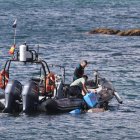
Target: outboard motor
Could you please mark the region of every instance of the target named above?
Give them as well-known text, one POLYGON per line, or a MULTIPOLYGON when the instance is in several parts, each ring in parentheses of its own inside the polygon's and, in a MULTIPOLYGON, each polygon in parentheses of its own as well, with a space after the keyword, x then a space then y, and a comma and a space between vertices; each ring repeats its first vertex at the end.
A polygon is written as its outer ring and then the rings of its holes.
POLYGON ((6 87, 5 92, 5 107, 3 111, 5 113, 10 113, 17 112, 21 111, 22 107, 21 106, 21 98, 22 86, 20 82, 16 80, 12 80, 14 81, 9 81, 6 87))
POLYGON ((37 111, 37 107, 39 100, 39 95, 38 95, 39 93, 39 89, 36 83, 32 81, 29 81, 28 83, 24 85, 22 93, 23 105, 23 112, 27 113, 31 113, 37 111))

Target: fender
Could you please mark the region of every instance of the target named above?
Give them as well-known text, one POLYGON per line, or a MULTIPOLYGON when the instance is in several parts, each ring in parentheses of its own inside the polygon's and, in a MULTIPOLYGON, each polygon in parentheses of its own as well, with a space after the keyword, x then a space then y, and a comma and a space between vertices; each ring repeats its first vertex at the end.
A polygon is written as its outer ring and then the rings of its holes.
POLYGON ((3 70, 0 72, 0 88, 3 89, 5 88, 8 82, 9 78, 9 73, 7 71, 3 70), (5 81, 5 85, 4 83, 5 81))

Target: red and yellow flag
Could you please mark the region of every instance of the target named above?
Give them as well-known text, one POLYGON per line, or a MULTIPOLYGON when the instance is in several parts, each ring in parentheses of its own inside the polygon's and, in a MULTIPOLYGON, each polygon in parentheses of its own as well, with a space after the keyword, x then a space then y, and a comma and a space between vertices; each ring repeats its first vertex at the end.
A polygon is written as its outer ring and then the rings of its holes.
POLYGON ((9 54, 13 55, 15 50, 15 45, 11 46, 10 51, 9 49, 9 54))

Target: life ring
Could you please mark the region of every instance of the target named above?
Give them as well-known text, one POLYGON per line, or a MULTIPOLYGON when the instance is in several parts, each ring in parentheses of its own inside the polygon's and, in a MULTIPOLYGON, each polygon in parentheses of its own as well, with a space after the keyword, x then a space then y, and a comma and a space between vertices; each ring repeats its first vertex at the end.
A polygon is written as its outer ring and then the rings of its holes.
POLYGON ((5 88, 8 82, 9 78, 9 73, 7 71, 3 70, 0 72, 0 88, 3 89, 5 88))
POLYGON ((52 94, 55 88, 55 74, 52 72, 51 72, 47 75, 46 80, 46 92, 49 92, 47 93, 52 92, 52 94))

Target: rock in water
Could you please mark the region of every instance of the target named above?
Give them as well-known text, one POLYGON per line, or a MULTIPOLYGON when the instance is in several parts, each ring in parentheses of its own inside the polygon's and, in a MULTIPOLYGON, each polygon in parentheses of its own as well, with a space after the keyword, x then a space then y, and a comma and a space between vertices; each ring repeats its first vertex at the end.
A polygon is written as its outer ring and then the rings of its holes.
POLYGON ((116 30, 105 28, 100 28, 92 30, 88 33, 93 34, 99 34, 97 33, 101 34, 105 34, 112 35, 116 34, 120 32, 120 30, 116 30))
POLYGON ((94 29, 90 31, 89 30, 89 34, 103 34, 112 35, 127 36, 140 36, 140 29, 135 29, 125 30, 123 31, 114 29, 102 28, 97 28, 99 29, 94 29))
POLYGON ((121 31, 118 33, 117 34, 117 35, 124 36, 140 36, 140 29, 130 29, 132 30, 121 31))

